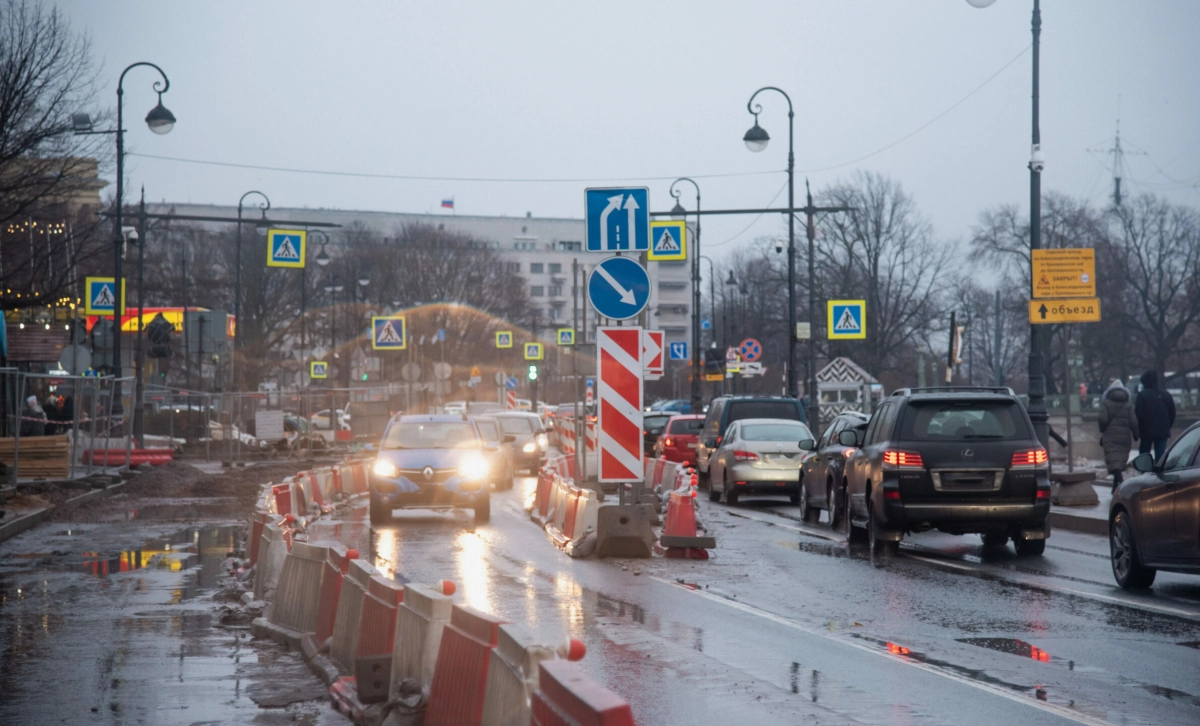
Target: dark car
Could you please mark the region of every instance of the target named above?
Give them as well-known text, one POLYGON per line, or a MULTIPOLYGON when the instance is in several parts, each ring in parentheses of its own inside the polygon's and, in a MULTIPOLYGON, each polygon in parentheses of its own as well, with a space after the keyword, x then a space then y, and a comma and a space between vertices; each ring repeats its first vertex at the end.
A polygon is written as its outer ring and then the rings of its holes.
POLYGON ((1200 573, 1200 424, 1195 424, 1182 433, 1159 462, 1155 462, 1151 454, 1143 454, 1134 459, 1134 467, 1143 474, 1124 481, 1113 494, 1109 515, 1110 547, 1113 573, 1118 584, 1125 589, 1147 588, 1153 583, 1157 570, 1200 573))
MULTIPOLYGON (((809 453, 801 466, 799 502, 801 517, 805 522, 814 523, 818 521, 821 510, 828 510, 831 527, 838 528, 845 513, 845 493, 843 486, 846 459, 855 452, 865 433, 870 417, 860 412, 846 412, 836 417, 824 431, 819 441, 808 439, 800 442, 801 449, 809 453), (840 435, 844 430, 855 435, 853 442, 846 445, 840 435)), ((852 441, 848 435, 844 441, 852 441)))
POLYGON ((484 442, 485 454, 489 460, 491 476, 491 484, 498 490, 507 490, 513 488, 514 478, 513 452, 511 444, 515 441, 515 437, 504 433, 501 428, 500 424, 495 418, 487 416, 472 416, 484 442))
MULTIPOLYGON (((846 485, 852 538, 864 531, 873 551, 895 551, 904 533, 937 529, 952 534, 981 533, 985 547, 1003 546, 1011 536, 1019 555, 1041 555, 1049 534, 1050 487, 1047 450, 1037 441, 1029 415, 1010 388, 964 388, 902 389, 885 399, 871 417, 862 446, 846 463, 846 485)), ((844 445, 856 444, 853 432, 840 433, 844 445)))
POLYGON ((807 424, 807 417, 803 403, 797 399, 781 397, 749 396, 722 396, 714 399, 709 406, 697 451, 697 469, 701 479, 707 479, 710 467, 710 459, 720 445, 729 425, 739 420, 751 418, 766 418, 792 420, 807 424))
POLYGON ((659 436, 654 449, 654 456, 660 458, 694 467, 696 463, 696 454, 699 443, 699 437, 703 430, 705 417, 701 415, 689 415, 674 416, 669 419, 664 432, 659 436))
POLYGON ((668 421, 672 418, 672 414, 668 413, 645 413, 643 417, 643 451, 646 456, 653 456, 656 444, 660 436, 665 432, 668 421))
POLYGON ((370 516, 372 523, 384 523, 390 521, 393 509, 407 507, 464 507, 473 509, 476 524, 486 523, 490 518, 490 498, 487 484, 492 476, 484 442, 474 422, 464 415, 395 416, 388 424, 382 436, 370 479, 370 516))
POLYGON ((515 438, 506 444, 511 447, 511 459, 515 469, 528 471, 530 475, 535 475, 545 458, 548 447, 548 437, 539 416, 526 412, 507 412, 493 414, 491 417, 498 421, 504 434, 515 438))

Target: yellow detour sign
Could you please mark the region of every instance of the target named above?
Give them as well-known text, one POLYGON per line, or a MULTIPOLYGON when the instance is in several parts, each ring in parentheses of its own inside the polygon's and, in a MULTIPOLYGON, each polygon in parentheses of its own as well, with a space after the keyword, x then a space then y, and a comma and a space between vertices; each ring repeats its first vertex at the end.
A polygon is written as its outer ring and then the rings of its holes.
POLYGON ((1096 294, 1095 273, 1095 250, 1088 248, 1078 249, 1041 249, 1032 251, 1033 298, 1094 298, 1096 294))
POLYGON ((704 376, 704 380, 710 382, 719 382, 724 379, 724 375, 721 373, 706 373, 704 376))
POLYGON ((1030 300, 1029 305, 1029 320, 1035 324, 1077 323, 1096 322, 1101 321, 1100 302, 1098 298, 1090 298, 1045 300, 1030 300))

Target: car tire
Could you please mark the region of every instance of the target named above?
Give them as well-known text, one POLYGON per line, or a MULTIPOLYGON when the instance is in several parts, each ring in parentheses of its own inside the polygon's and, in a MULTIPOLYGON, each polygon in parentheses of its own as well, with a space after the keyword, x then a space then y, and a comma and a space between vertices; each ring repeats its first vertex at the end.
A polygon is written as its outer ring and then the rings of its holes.
POLYGON ((842 505, 840 494, 833 484, 829 483, 827 490, 827 495, 830 526, 830 530, 839 530, 842 525, 842 521, 845 516, 844 508, 842 505))
POLYGON ((1151 587, 1156 575, 1156 570, 1141 564, 1129 516, 1125 510, 1119 510, 1110 524, 1110 557, 1114 576, 1121 589, 1145 589, 1151 587))
POLYGON ((1007 534, 999 533, 983 533, 981 536, 983 547, 991 549, 998 549, 1006 546, 1009 538, 1007 534))
POLYGON ((1016 550, 1017 556, 1040 556, 1044 554, 1046 543, 1046 539, 1034 539, 1014 538, 1014 543, 1016 550))
POLYGON ((713 486, 709 486, 708 490, 709 500, 713 502, 719 502, 721 498, 721 492, 717 491, 713 486))
POLYGON ((386 524, 392 522, 392 510, 387 507, 375 497, 371 497, 369 508, 369 516, 371 524, 386 524))
POLYGON ((813 508, 809 502, 807 486, 803 476, 800 480, 799 491, 795 503, 799 505, 800 511, 800 517, 803 522, 811 524, 819 520, 819 510, 813 508))
POLYGON ((503 488, 506 490, 510 490, 514 487, 515 469, 510 463, 507 468, 506 475, 503 484, 503 488))
POLYGON ((723 480, 725 502, 730 505, 737 505, 739 498, 739 494, 730 484, 726 476, 723 480))
POLYGON ((482 498, 476 500, 473 507, 474 513, 474 521, 476 526, 486 524, 490 521, 490 496, 485 494, 482 498))
POLYGON ((875 519, 874 507, 870 503, 868 493, 868 504, 867 509, 868 513, 867 530, 868 545, 871 553, 881 555, 893 555, 898 553, 899 549, 899 541, 885 540, 878 537, 875 519))

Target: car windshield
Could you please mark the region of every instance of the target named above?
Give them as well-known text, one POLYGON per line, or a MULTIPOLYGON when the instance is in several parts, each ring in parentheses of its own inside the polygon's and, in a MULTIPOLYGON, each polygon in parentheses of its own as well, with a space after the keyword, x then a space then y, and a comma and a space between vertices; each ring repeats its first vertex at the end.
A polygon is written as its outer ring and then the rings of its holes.
POLYGON ((661 429, 667 422, 670 418, 670 416, 660 416, 648 415, 644 417, 643 428, 648 430, 651 429, 661 429))
POLYGON ((1028 432, 1016 402, 994 401, 949 401, 941 402, 914 403, 905 412, 900 435, 902 440, 933 441, 1002 440, 1028 438, 1028 432))
POLYGON ((799 407, 795 401, 781 400, 746 400, 748 401, 730 401, 730 412, 728 418, 729 423, 739 420, 757 418, 769 418, 801 421, 801 416, 799 407))
POLYGON ((469 422, 422 422, 420 423, 400 423, 389 428, 383 442, 383 449, 439 449, 470 448, 479 444, 473 427, 469 422))
POLYGON ((787 423, 764 423, 744 425, 741 430, 741 438, 746 441, 781 442, 789 442, 794 443, 806 438, 812 438, 811 433, 806 425, 787 423))
POLYGON ((698 435, 704 426, 704 419, 685 419, 683 420, 677 420, 669 424, 668 433, 675 434, 689 434, 698 435))
POLYGON ((484 441, 499 441, 500 439, 497 427, 496 422, 488 420, 477 420, 476 424, 484 441))
POLYGON ((528 434, 533 432, 532 424, 529 420, 523 417, 506 417, 499 419, 500 425, 505 433, 512 434, 528 434))

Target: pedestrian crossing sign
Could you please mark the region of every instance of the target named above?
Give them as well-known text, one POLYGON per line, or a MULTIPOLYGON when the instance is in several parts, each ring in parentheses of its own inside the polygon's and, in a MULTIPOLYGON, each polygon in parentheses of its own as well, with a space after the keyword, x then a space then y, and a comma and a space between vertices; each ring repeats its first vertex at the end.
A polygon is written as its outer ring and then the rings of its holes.
POLYGON ((544 357, 543 345, 540 343, 524 343, 524 358, 527 360, 542 360, 544 357))
POLYGON ((305 260, 306 238, 306 230, 268 229, 268 242, 267 249, 268 253, 267 266, 284 267, 303 268, 305 260))
POLYGON ((372 348, 376 350, 402 350, 406 348, 406 318, 402 316, 372 316, 372 348))
POLYGON ((686 222, 682 220, 664 220, 650 222, 651 244, 646 256, 649 261, 687 260, 687 233, 686 222))
POLYGON ((574 344, 575 333, 574 329, 557 329, 557 341, 559 346, 573 346, 574 344))
POLYGON ((495 335, 496 337, 496 348, 501 349, 513 348, 513 335, 511 331, 497 331, 495 335))
MULTIPOLYGON (((116 286, 113 277, 87 277, 85 281, 85 314, 91 316, 115 316, 117 304, 116 286)), ((125 285, 123 279, 120 300, 120 315, 125 314, 125 285)))
POLYGON ((865 316, 866 302, 862 300, 829 300, 828 305, 828 339, 835 340, 866 339, 865 316))
POLYGON ((312 361, 310 364, 310 377, 313 379, 326 379, 328 376, 328 363, 324 361, 312 361))

